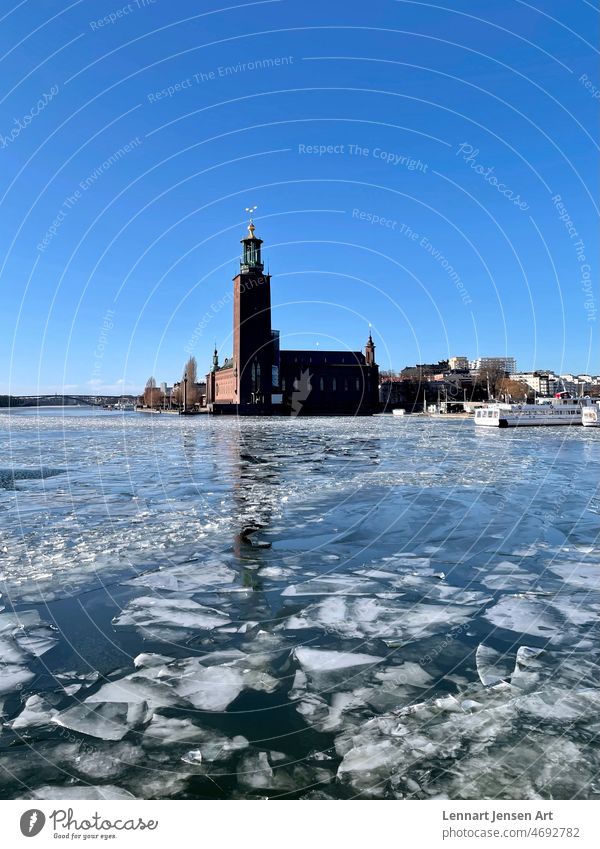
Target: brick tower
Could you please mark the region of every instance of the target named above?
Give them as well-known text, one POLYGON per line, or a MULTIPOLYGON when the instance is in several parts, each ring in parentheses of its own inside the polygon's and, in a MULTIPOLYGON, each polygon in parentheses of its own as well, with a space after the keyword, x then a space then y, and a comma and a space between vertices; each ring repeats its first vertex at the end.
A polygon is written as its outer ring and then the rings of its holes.
POLYGON ((265 275, 261 254, 262 240, 256 237, 254 224, 251 218, 247 236, 241 240, 242 250, 239 273, 234 279, 233 338, 233 363, 236 386, 235 399, 240 414, 271 413, 272 371, 274 360, 271 321, 270 275, 265 275))

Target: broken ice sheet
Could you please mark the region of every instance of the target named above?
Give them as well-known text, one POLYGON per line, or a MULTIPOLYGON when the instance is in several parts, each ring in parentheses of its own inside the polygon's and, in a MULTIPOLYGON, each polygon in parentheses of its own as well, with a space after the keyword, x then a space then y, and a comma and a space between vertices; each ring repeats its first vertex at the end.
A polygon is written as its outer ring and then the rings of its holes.
POLYGON ((600 566, 598 562, 588 562, 568 561, 561 563, 554 561, 548 569, 553 573, 559 576, 565 583, 574 587, 585 589, 592 591, 600 591, 600 566))
POLYGON ((21 711, 17 717, 9 723, 10 727, 16 732, 49 725, 53 717, 57 712, 50 702, 40 695, 32 695, 26 701, 21 711))
POLYGON ((18 797, 23 799, 44 800, 124 800, 135 799, 136 797, 125 789, 112 785, 102 785, 98 786, 86 785, 44 785, 29 792, 23 796, 18 797))
POLYGON ((228 587, 236 579, 236 572, 220 561, 207 561, 192 561, 138 576, 125 582, 128 585, 144 587, 155 590, 163 590, 183 592, 190 594, 207 590, 213 591, 228 587))
POLYGON ((335 632, 347 638, 380 638, 388 640, 412 640, 448 630, 457 625, 465 623, 478 611, 478 607, 450 603, 442 605, 429 604, 397 605, 382 604, 380 600, 371 598, 361 598, 354 600, 336 596, 310 606, 299 613, 288 618, 284 627, 289 630, 316 628, 335 632))
POLYGON ((294 791, 320 783, 330 783, 333 778, 333 772, 321 766, 298 764, 281 764, 282 756, 279 752, 253 752, 243 756, 238 764, 237 773, 239 785, 247 790, 260 792, 271 791, 283 794, 287 792, 294 791))
POLYGON ((13 692, 31 681, 36 676, 26 667, 13 664, 6 664, 0 663, 0 695, 5 695, 13 692))
POLYGON ((153 711, 159 708, 174 707, 182 703, 173 689, 160 681, 149 678, 141 671, 116 680, 110 681, 102 685, 99 690, 86 698, 84 704, 89 705, 100 702, 125 702, 130 704, 145 703, 153 711))
POLYGON ((567 638, 564 632, 563 619, 547 600, 534 600, 520 596, 505 596, 495 605, 487 610, 484 615, 496 627, 522 634, 526 634, 546 639, 553 643, 564 642, 567 638))
POLYGON ((485 568, 480 569, 482 576, 480 580, 482 584, 490 589, 497 590, 501 590, 505 589, 514 592, 525 591, 531 589, 539 579, 536 574, 523 570, 517 564, 505 560, 495 563, 486 564, 485 568))
POLYGON ((534 692, 521 697, 516 703, 519 711, 543 721, 558 723, 572 723, 589 719, 590 715, 596 717, 600 709, 600 689, 565 689, 554 686, 549 686, 538 692, 534 692))
POLYGON ((433 788, 428 788, 428 796, 441 799, 572 799, 581 797, 583 791, 588 796, 598 772, 599 762, 595 753, 564 738, 551 735, 546 728, 542 733, 529 732, 523 737, 518 736, 509 738, 505 747, 492 749, 456 760, 451 770, 447 771, 433 788))
POLYGON ((475 655, 477 671, 482 684, 487 687, 509 680, 514 667, 514 660, 498 651, 484 644, 479 644, 475 655))
MULTIPOLYGON (((300 666, 304 681, 308 680, 311 686, 317 690, 328 689, 342 685, 346 689, 355 687, 365 675, 369 675, 378 664, 383 662, 384 658, 357 652, 342 652, 330 650, 301 647, 293 650, 293 655, 300 666)), ((302 688, 301 679, 297 677, 294 681, 293 689, 302 688)))
POLYGON ((115 626, 134 626, 144 634, 158 639, 173 640, 184 638, 192 632, 210 630, 229 624, 231 620, 221 611, 205 606, 186 598, 174 597, 165 598, 148 596, 142 596, 132 600, 124 610, 112 621, 115 626))
POLYGON ((141 726, 151 719, 152 714, 145 702, 132 703, 116 702, 80 704, 65 710, 52 717, 52 721, 58 725, 80 733, 106 740, 120 740, 130 731, 141 726))
POLYGON ((463 709, 460 702, 452 696, 430 700, 366 721, 359 730, 345 731, 336 739, 336 748, 343 758, 338 770, 338 780, 351 785, 354 790, 369 797, 380 798, 389 794, 402 797, 408 795, 407 784, 421 768, 426 774, 441 759, 454 758, 467 751, 479 752, 491 746, 511 729, 514 711, 505 692, 492 689, 482 692, 482 709, 463 709))
MULTIPOLYGON (((117 698, 121 682, 125 693, 132 687, 131 693, 137 693, 139 697, 147 696, 151 703, 159 706, 156 701, 158 697, 165 702, 162 706, 175 705, 183 702, 193 705, 197 710, 223 712, 246 688, 272 693, 279 684, 278 680, 260 669, 252 668, 246 661, 246 657, 243 653, 235 651, 232 658, 230 652, 216 653, 224 663, 216 663, 217 658, 208 656, 213 665, 204 665, 204 658, 194 657, 177 660, 165 665, 142 668, 135 674, 114 683, 116 687, 110 692, 117 698)), ((107 691, 103 687, 98 696, 107 691)))
POLYGON ((43 624, 37 611, 24 611, 19 613, 0 613, 0 695, 7 695, 21 688, 34 679, 34 674, 26 664, 54 647, 58 643, 53 630, 43 624))
POLYGON ((244 688, 243 674, 239 671, 225 666, 202 667, 194 658, 177 663, 173 669, 177 676, 173 683, 175 692, 188 701, 199 710, 214 711, 223 711, 237 698, 244 688))
POLYGON ((362 653, 333 651, 329 650, 301 647, 294 650, 294 655, 304 671, 310 673, 324 674, 350 668, 375 665, 383 661, 382 657, 375 656, 362 653))
POLYGON ((365 595, 377 592, 380 588, 378 584, 363 577, 337 575, 325 576, 295 584, 288 585, 282 592, 282 596, 301 596, 340 595, 344 596, 365 595))

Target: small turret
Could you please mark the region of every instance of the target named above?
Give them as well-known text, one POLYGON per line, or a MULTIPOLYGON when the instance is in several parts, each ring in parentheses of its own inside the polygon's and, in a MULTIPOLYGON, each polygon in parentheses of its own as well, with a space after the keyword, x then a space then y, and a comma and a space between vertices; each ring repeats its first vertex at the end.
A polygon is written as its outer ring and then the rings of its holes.
POLYGON ((217 371, 219 366, 218 353, 217 348, 215 342, 215 346, 212 360, 213 366, 212 364, 212 369, 213 371, 217 371))

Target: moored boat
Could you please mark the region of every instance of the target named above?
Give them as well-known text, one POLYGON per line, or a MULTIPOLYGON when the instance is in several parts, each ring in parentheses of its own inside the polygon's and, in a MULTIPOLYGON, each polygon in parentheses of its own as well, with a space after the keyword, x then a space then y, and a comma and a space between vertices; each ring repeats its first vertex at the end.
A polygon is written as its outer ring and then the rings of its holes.
POLYGON ((582 425, 585 427, 600 427, 600 401, 594 400, 589 404, 582 408, 582 425))
POLYGON ((566 393, 559 393, 556 397, 549 399, 541 399, 535 404, 524 403, 518 404, 496 402, 487 404, 475 412, 474 420, 476 425, 487 427, 497 427, 501 428, 523 426, 576 425, 582 425, 582 412, 590 407, 592 403, 589 398, 572 398, 566 393))

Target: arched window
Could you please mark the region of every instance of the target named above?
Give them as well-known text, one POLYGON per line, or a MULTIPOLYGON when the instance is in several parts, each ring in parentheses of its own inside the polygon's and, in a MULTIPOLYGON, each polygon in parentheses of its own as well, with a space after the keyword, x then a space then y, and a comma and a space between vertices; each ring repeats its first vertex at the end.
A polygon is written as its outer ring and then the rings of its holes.
POLYGON ((347 377, 344 381, 344 390, 347 391, 348 391, 349 386, 348 385, 348 381, 347 377))
POLYGON ((360 389, 360 382, 359 378, 356 378, 356 390, 359 391, 360 389))
POLYGON ((335 376, 332 380, 332 390, 335 391, 336 391, 337 387, 337 384, 335 376))
POLYGON ((320 378, 320 391, 324 391, 324 379, 322 378, 320 378))

